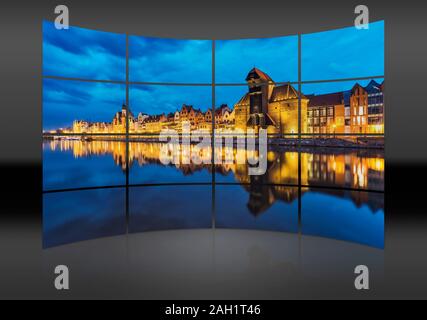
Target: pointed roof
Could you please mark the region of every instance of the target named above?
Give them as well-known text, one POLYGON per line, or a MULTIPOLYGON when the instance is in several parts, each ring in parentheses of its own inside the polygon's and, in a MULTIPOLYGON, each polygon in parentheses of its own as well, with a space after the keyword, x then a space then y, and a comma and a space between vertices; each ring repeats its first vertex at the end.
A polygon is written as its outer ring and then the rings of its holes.
MULTIPOLYGON (((247 207, 252 214, 256 217, 263 213, 264 212, 269 208, 271 207, 271 204, 269 200, 269 197, 261 193, 251 191, 253 192, 250 192, 249 200, 247 204, 247 207)), ((267 187, 262 187, 265 188, 267 187)))
POLYGON ((246 78, 246 81, 248 81, 252 79, 259 79, 268 82, 273 82, 273 81, 270 76, 266 74, 266 73, 255 67, 249 71, 249 72, 246 78))
POLYGON ((182 104, 184 105, 182 106, 181 111, 183 110, 187 110, 185 111, 190 112, 193 108, 193 106, 191 105, 182 104))
POLYGON ((231 110, 228 106, 227 104, 221 104, 221 106, 219 108, 215 109, 215 114, 218 115, 222 115, 227 111, 231 112, 231 110))
POLYGON ((353 94, 356 88, 360 88, 364 90, 365 90, 363 86, 362 86, 358 83, 354 83, 356 84, 352 87, 351 92, 353 94))
POLYGON ((265 117, 265 122, 264 124, 268 126, 269 125, 275 126, 276 124, 275 122, 268 113, 265 113, 261 114, 253 114, 249 115, 249 120, 248 118, 247 124, 251 126, 254 125, 256 125, 257 119, 259 117, 265 117))
POLYGON ((249 93, 247 93, 234 105, 237 106, 249 106, 250 104, 250 100, 249 93))
MULTIPOLYGON (((269 102, 274 102, 293 99, 298 99, 299 94, 297 90, 289 83, 284 85, 279 86, 275 86, 271 95, 269 102)), ((302 99, 306 99, 306 98, 302 93, 301 96, 302 99)))
POLYGON ((380 87, 383 86, 374 80, 371 80, 367 86, 366 85, 365 90, 369 93, 376 93, 381 92, 382 88, 380 87))

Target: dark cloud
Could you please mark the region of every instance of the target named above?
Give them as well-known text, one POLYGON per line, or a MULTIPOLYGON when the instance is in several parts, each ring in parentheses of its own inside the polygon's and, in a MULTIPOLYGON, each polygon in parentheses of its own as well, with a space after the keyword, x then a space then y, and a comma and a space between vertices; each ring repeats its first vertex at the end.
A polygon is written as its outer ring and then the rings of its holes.
POLYGON ((43 24, 43 38, 44 42, 60 48, 65 51, 80 55, 84 55, 91 51, 101 52, 105 54, 109 54, 121 58, 125 58, 126 50, 125 35, 87 29, 70 26, 70 29, 65 29, 57 30, 52 22, 44 21, 43 24))
POLYGON ((116 112, 120 110, 122 105, 125 101, 125 86, 120 84, 72 81, 66 80, 44 79, 43 84, 43 129, 48 130, 71 126, 73 120, 105 121, 110 122, 116 112))
POLYGON ((130 77, 132 81, 157 82, 194 83, 209 83, 212 78, 212 41, 208 40, 187 40, 167 39, 131 36, 129 40, 130 68, 130 77))
POLYGON ((54 24, 50 22, 44 21, 43 26, 43 71, 44 75, 105 80, 125 80, 126 64, 126 39, 124 35, 79 28, 70 26, 68 30, 64 29, 60 30, 55 29, 54 24))

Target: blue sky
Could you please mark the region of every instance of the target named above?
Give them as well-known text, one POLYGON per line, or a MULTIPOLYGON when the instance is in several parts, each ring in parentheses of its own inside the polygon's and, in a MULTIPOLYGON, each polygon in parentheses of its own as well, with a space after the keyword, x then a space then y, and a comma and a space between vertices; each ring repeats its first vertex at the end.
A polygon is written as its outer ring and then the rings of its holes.
POLYGON ((319 80, 326 80, 384 75, 384 20, 370 24, 368 30, 359 30, 354 27, 351 27, 329 31, 302 35, 302 46, 301 50, 302 58, 302 81, 319 80))
POLYGON ((52 22, 43 21, 43 75, 90 79, 105 80, 125 80, 126 76, 126 38, 124 34, 118 34, 87 29, 70 26, 70 29, 65 29, 57 30, 52 22))
MULTIPOLYGON (((302 92, 306 95, 313 94, 318 94, 333 93, 343 91, 351 90, 356 83, 360 84, 361 86, 365 86, 372 80, 368 80, 348 81, 330 82, 318 83, 302 84, 302 89, 301 87, 302 92)), ((372 78, 380 84, 385 80, 382 78, 372 78)))
POLYGON ((216 86, 215 89, 215 101, 217 106, 221 105, 222 104, 227 104, 231 107, 233 107, 235 103, 237 103, 248 91, 248 86, 244 85, 240 86, 216 86))
POLYGON ((220 40, 216 41, 215 61, 216 79, 216 83, 246 83, 245 78, 250 70, 255 67, 265 72, 275 81, 282 82, 298 80, 298 36, 287 36, 283 37, 256 39, 226 40, 220 40))
POLYGON ((105 83, 85 82, 63 80, 43 79, 43 129, 48 130, 71 126, 74 120, 102 121, 111 122, 115 113, 121 109, 122 104, 125 100, 125 85, 105 83))
MULTIPOLYGON (((125 85, 119 84, 62 80, 50 79, 43 79, 43 130, 49 130, 71 126, 74 119, 93 121, 100 121, 111 122, 115 113, 120 110, 126 98, 125 85)), ((158 85, 131 85, 129 95, 131 111, 136 115, 140 112, 155 114, 174 112, 180 109, 183 103, 190 104, 205 111, 212 106, 212 88, 208 86, 180 86, 158 85)))
MULTIPOLYGON (((56 30, 51 22, 43 21, 43 75, 102 80, 125 80, 126 60, 126 42, 125 35, 72 27, 67 30, 56 30)), ((369 30, 358 30, 353 27, 302 35, 302 72, 303 80, 322 80, 379 75, 384 74, 384 21, 371 23, 369 30)), ((130 81, 153 82, 210 83, 212 75, 212 40, 183 40, 130 36, 130 81)), ((216 83, 244 83, 248 71, 255 66, 270 75, 275 82, 297 81, 298 60, 297 55, 297 36, 282 37, 260 39, 216 40, 216 83)), ((85 119, 95 121, 110 121, 114 113, 120 108, 125 96, 124 85, 58 81, 44 79, 44 129, 70 126, 73 119, 85 119)), ((159 113, 175 111, 184 103, 193 105, 204 110, 211 106, 211 87, 164 86, 132 86, 130 106, 134 113, 141 112, 159 113)), ((237 87, 217 88, 216 104, 227 103, 232 107, 247 90, 247 86, 237 87)), ((303 85, 303 93, 324 93, 350 89, 354 83, 344 82, 338 82, 327 84, 303 85)))
POLYGON ((130 100, 130 105, 132 112, 136 115, 140 112, 152 114, 157 114, 173 112, 180 109, 184 103, 188 105, 193 105, 194 108, 205 111, 212 106, 212 88, 209 86, 181 86, 159 85, 131 85, 129 94, 130 100))
POLYGON ((144 82, 203 83, 210 83, 212 80, 212 40, 184 40, 133 36, 129 36, 129 75, 131 81, 144 82))
MULTIPOLYGON (((353 27, 302 35, 302 81, 323 80, 384 75, 384 21, 371 23, 369 30, 358 30, 353 27)), ((74 27, 67 30, 56 30, 52 22, 43 21, 43 75, 109 80, 125 80, 125 68, 126 42, 125 35, 74 27)), ((183 40, 133 36, 129 37, 130 62, 130 81, 152 82, 209 83, 212 77, 212 40, 183 40)), ((255 66, 270 75, 275 82, 297 81, 298 61, 298 49, 297 36, 280 37, 259 39, 217 40, 215 56, 216 83, 244 83, 248 71, 255 66)))

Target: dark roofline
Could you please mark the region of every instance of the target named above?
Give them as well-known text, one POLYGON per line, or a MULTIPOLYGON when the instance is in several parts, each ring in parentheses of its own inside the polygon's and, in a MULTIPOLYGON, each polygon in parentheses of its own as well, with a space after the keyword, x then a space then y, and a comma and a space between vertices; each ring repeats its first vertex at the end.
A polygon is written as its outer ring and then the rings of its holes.
POLYGON ((265 80, 269 82, 274 82, 270 76, 264 72, 259 69, 255 67, 249 71, 249 72, 245 80, 248 81, 253 77, 251 76, 255 74, 259 77, 256 79, 261 79, 265 80))
POLYGON ((330 93, 318 95, 312 95, 309 102, 308 106, 311 107, 322 106, 343 105, 345 104, 344 97, 344 93, 342 92, 336 92, 334 93, 330 93))

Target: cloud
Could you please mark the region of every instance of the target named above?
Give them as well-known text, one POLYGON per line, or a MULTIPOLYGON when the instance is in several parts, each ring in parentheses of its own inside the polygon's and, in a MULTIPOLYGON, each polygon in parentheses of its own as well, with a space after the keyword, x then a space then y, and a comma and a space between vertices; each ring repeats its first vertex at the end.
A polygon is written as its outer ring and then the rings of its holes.
POLYGON ((225 40, 217 40, 216 45, 215 61, 216 67, 216 79, 218 83, 245 83, 245 79, 249 71, 254 67, 256 67, 267 73, 274 81, 284 82, 285 81, 296 81, 298 77, 298 40, 297 36, 280 37, 259 39, 225 40))
POLYGON ((384 21, 374 23, 370 23, 370 30, 358 30, 352 27, 310 34, 302 35, 302 80, 322 80, 361 77, 380 75, 384 75, 384 21))
POLYGON ((46 75, 89 79, 112 80, 125 80, 126 64, 126 39, 124 35, 79 28, 71 26, 68 30, 57 30, 51 22, 43 21, 43 74, 46 75))
POLYGON ((157 114, 173 112, 180 109, 183 104, 191 105, 195 108, 205 111, 212 106, 212 88, 209 86, 181 86, 159 85, 132 85, 130 88, 130 104, 131 110, 135 113, 141 112, 151 114, 157 114))
POLYGON ((212 76, 212 41, 208 40, 188 40, 166 39, 145 37, 131 36, 129 39, 129 51, 130 59, 129 63, 130 69, 130 77, 131 81, 149 82, 193 83, 207 83, 211 82, 212 76))
POLYGON ((73 120, 103 121, 110 122, 116 112, 120 110, 123 102, 125 102, 125 86, 120 84, 85 82, 63 80, 43 79, 43 129, 48 130, 71 126, 73 120))

